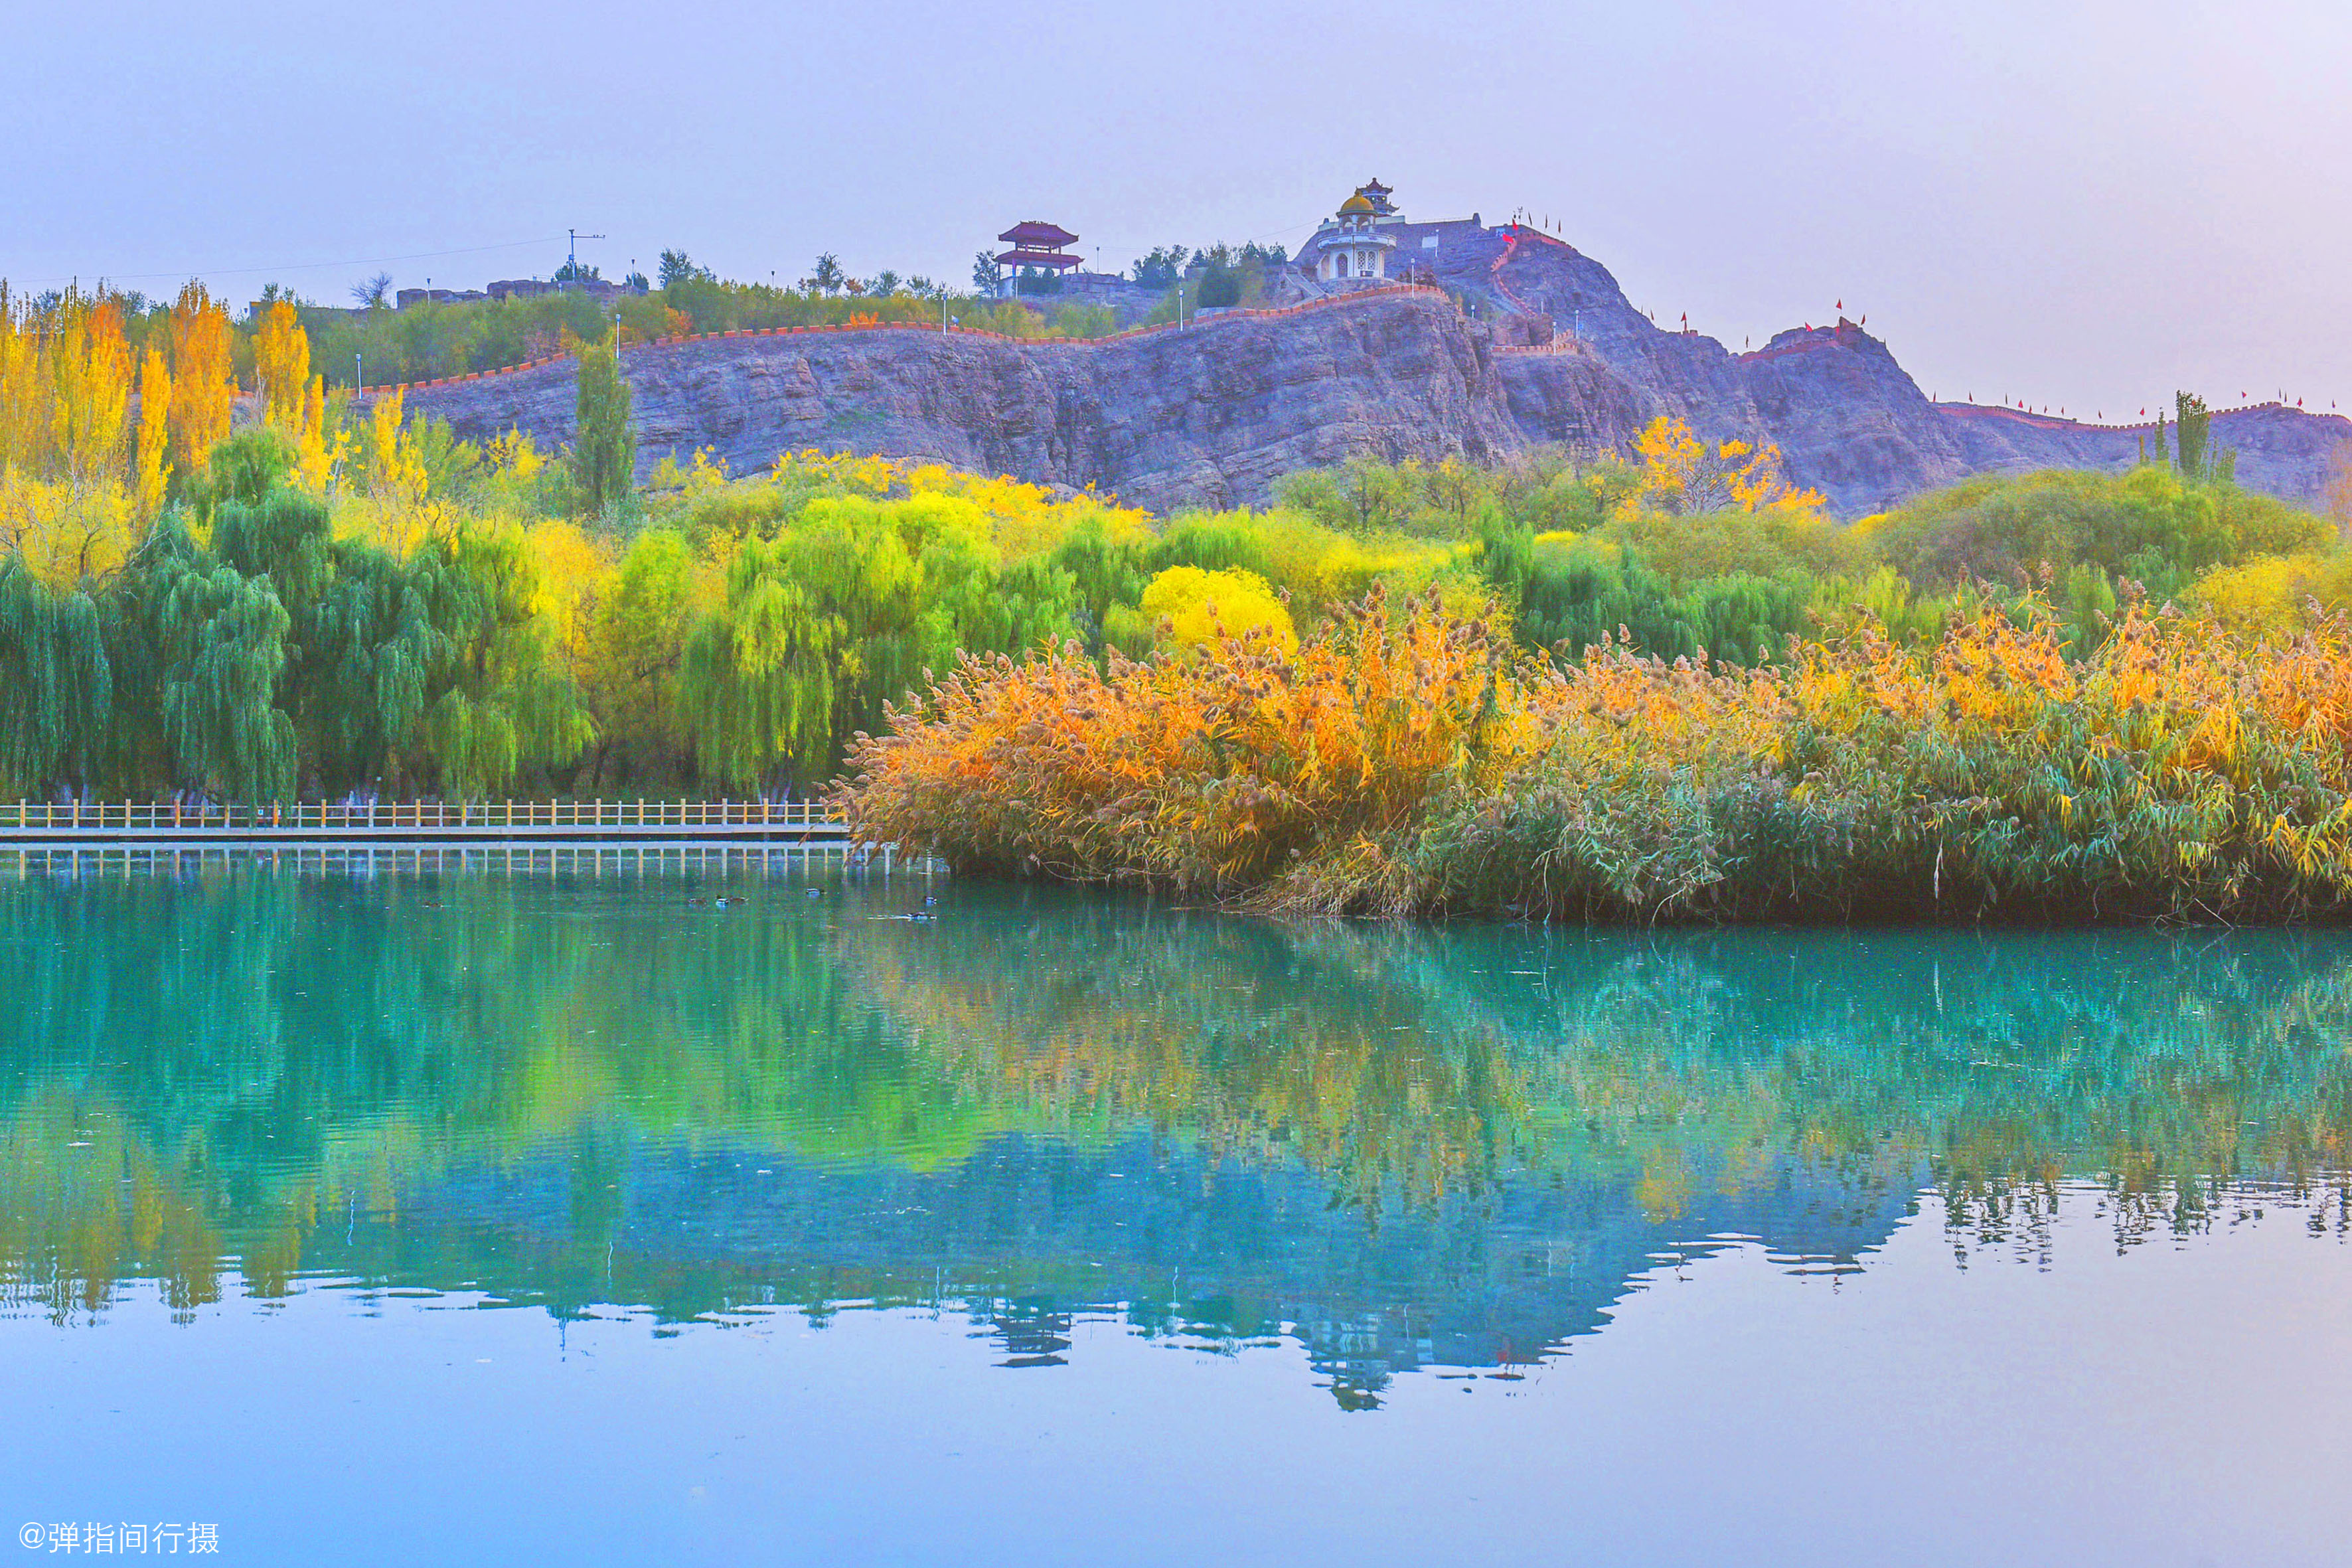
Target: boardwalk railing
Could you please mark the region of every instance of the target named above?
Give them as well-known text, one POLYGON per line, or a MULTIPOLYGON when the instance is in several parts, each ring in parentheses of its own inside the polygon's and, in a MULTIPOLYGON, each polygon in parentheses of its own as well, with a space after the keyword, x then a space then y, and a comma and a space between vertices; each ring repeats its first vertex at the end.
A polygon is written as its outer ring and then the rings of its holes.
POLYGON ((847 843, 854 835, 841 813, 824 803, 723 800, 639 800, 435 802, 402 801, 354 805, 335 802, 190 807, 170 802, 0 803, 0 843, 63 838, 204 839, 208 838, 452 838, 492 840, 530 838, 768 838, 847 843))

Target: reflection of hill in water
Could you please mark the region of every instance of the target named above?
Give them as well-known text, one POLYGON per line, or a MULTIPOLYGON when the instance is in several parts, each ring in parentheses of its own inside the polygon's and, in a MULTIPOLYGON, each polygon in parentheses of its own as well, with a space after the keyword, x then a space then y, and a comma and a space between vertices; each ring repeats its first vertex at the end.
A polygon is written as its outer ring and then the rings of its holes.
MULTIPOLYGON (((1725 1192, 1708 1188, 1678 1220, 1646 1215, 1622 1183, 1568 1179, 1498 1183, 1477 1197, 1365 1211, 1332 1202, 1329 1185, 1301 1169, 1170 1153, 1138 1134, 1097 1149, 1008 1133, 940 1172, 787 1164, 761 1152, 643 1146, 627 1152, 620 1205, 586 1229, 600 1253, 580 1257, 573 1173, 554 1161, 457 1179, 411 1199, 413 1230, 477 1229, 554 1267, 512 1270, 524 1298, 567 1309, 593 1299, 534 1289, 533 1275, 572 1279, 610 1263, 622 1294, 679 1315, 757 1302, 900 1302, 962 1306, 994 1321, 1015 1355, 1024 1329, 1112 1305, 1153 1330, 1240 1341, 1295 1330, 1324 1365, 1360 1383, 1416 1364, 1484 1365, 1521 1358, 1601 1326, 1605 1310, 1661 1251, 1706 1252, 1708 1236, 1754 1236, 1777 1251, 1849 1260, 1889 1234, 1915 1192, 1915 1171, 1879 1168, 1859 1180, 1793 1163, 1725 1192)), ((431 1284, 432 1259, 374 1258, 367 1271, 431 1284)))
POLYGON ((1925 1185, 1989 1228, 2032 1215, 2062 1176, 2105 1182, 2121 1230, 2199 1226, 2214 1189, 2251 1178, 2308 1186, 2341 1168, 2352 1100, 2345 1051, 2349 948, 2336 936, 1768 932, 1650 934, 1269 927, 1083 897, 954 886, 939 925, 873 918, 917 907, 921 885, 813 900, 752 877, 748 910, 689 910, 678 879, 322 880, 216 867, 191 878, 0 884, 0 1255, 20 1297, 62 1313, 102 1306, 117 1279, 158 1275, 182 1306, 208 1299, 226 1257, 261 1291, 313 1270, 500 1294, 563 1310, 628 1300, 678 1317, 766 1300, 961 1302, 1003 1323, 1013 1356, 1049 1356, 1067 1312, 1118 1302, 1145 1325, 1246 1340, 1292 1321, 1345 1383, 1423 1362, 1489 1363, 1586 1331, 1656 1252, 1717 1234, 1753 1235, 1787 1252, 1849 1258, 1879 1241, 1925 1185))

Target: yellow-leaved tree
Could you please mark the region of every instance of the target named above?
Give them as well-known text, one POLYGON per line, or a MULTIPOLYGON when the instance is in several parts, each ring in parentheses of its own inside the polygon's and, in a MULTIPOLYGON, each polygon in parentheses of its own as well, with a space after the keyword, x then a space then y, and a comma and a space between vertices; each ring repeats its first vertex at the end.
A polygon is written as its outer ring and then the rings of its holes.
POLYGON ((144 356, 139 384, 139 419, 132 472, 133 500, 141 518, 152 519, 162 507, 170 468, 167 456, 174 387, 162 350, 150 346, 144 356))
POLYGON ((41 375, 38 331, 4 280, 0 282, 0 474, 33 467, 47 446, 47 396, 41 375))
POLYGON ((128 433, 134 374, 120 303, 112 295, 86 296, 73 289, 37 310, 23 308, 0 289, 0 555, 18 555, 35 576, 53 588, 68 588, 118 568, 140 542, 144 521, 129 489, 133 455, 128 433))
POLYGON ((1732 438, 1712 445, 1696 436, 1685 421, 1661 416, 1636 437, 1638 480, 1628 505, 1676 515, 1721 510, 1814 512, 1824 507, 1824 498, 1817 491, 1794 485, 1783 477, 1780 449, 1732 438))
POLYGON ((212 447, 229 435, 235 384, 233 370, 233 331, 225 310, 212 300, 203 285, 193 281, 184 287, 171 313, 168 328, 173 390, 171 416, 171 465, 175 471, 194 476, 206 471, 212 447))
POLYGON ((287 435, 294 447, 294 474, 299 485, 315 494, 324 494, 341 453, 342 440, 330 441, 326 429, 326 398, 322 376, 310 374, 310 344, 292 304, 279 300, 265 310, 254 341, 256 368, 262 384, 265 420, 287 435))
POLYGON ((292 304, 281 299, 262 310, 252 344, 256 369, 261 386, 266 421, 289 432, 299 426, 310 378, 310 347, 292 304))
POLYGON ((50 411, 51 432, 58 466, 63 477, 79 489, 121 482, 128 457, 125 437, 132 387, 131 361, 119 303, 110 297, 91 300, 70 292, 52 315, 48 348, 53 399, 50 411))
POLYGON ((1296 651, 1299 642, 1290 613, 1265 579, 1246 570, 1233 568, 1212 572, 1187 565, 1167 568, 1153 577, 1141 596, 1140 610, 1147 622, 1167 622, 1171 641, 1181 648, 1196 648, 1223 637, 1242 637, 1257 631, 1286 655, 1296 651))
POLYGON ((1785 479, 1778 448, 1734 439, 1708 443, 1680 419, 1661 417, 1636 437, 1635 461, 1611 475, 1611 488, 1622 490, 1601 535, 1604 542, 1633 550, 1646 566, 1676 585, 1742 571, 1764 577, 1790 565, 1819 572, 1843 570, 1854 547, 1829 515, 1823 496, 1785 479))
POLYGON ((412 505, 423 498, 427 488, 427 472, 415 452, 414 438, 403 432, 404 392, 397 390, 377 395, 371 412, 371 460, 368 484, 372 494, 398 504, 412 505))

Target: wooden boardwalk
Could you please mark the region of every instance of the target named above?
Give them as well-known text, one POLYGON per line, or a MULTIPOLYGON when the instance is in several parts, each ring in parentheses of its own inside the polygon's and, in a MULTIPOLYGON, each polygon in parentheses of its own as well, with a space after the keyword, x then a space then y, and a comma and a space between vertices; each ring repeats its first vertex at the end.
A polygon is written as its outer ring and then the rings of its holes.
POLYGON ((110 802, 74 805, 33 802, 0 803, 0 844, 613 844, 634 843, 789 845, 856 850, 862 847, 849 822, 822 803, 642 800, 627 801, 429 803, 398 802, 353 808, 334 803, 216 806, 205 811, 185 810, 170 803, 110 802))

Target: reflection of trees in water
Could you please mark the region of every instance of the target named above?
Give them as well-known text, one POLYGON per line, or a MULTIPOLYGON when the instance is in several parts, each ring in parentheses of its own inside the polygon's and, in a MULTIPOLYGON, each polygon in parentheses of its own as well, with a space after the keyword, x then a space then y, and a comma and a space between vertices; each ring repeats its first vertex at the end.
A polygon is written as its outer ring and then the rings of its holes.
POLYGON ((142 879, 95 885, 0 883, 0 1138, 46 1139, 36 1102, 62 1095, 99 1131, 97 1146, 0 1171, 47 1239, 7 1237, 19 1274, 54 1294, 82 1279, 94 1305, 113 1280, 173 1266, 141 1245, 140 1204, 175 1205, 217 1235, 214 1254, 239 1257, 249 1286, 267 1290, 313 1229, 345 1229, 353 1215, 397 1215, 404 1194, 451 1173, 624 1135, 694 1137, 798 1126, 808 1144, 844 1156, 879 1151, 913 1161, 953 1159, 982 1134, 877 1037, 878 1021, 844 993, 819 921, 717 919, 674 898, 457 879, 319 879, 214 865, 185 879, 142 879))
POLYGON ((1720 1187, 1769 1180, 1790 1159, 1868 1175, 1893 1152, 1924 1157, 1955 1216, 2012 1215, 2070 1175, 2103 1181, 2121 1227, 2162 1215, 2193 1226, 2221 1186, 2254 1179, 2299 1190, 2344 1167, 2352 1114, 2352 952, 2336 939, 2263 934, 2194 942, 2143 932, 1958 936, 1944 932, 1543 933, 1518 928, 1426 931, 1329 926, 1304 931, 1097 908, 1081 917, 940 935, 902 931, 845 943, 843 955, 924 1048, 977 1094, 1010 1094, 1066 1128, 1140 1115, 1224 1151, 1301 1159, 1355 1198, 1381 1191, 1427 1198, 1508 1172, 1569 1171, 1626 1181, 1661 1219, 1689 1204, 1702 1177, 1720 1187))
POLYGON ((847 933, 839 958, 864 993, 885 1002, 905 1039, 971 1097, 1003 1104, 1019 1125, 1087 1138, 1143 1121, 1160 1137, 1197 1144, 1215 1159, 1298 1162, 1328 1182, 1338 1200, 1370 1207, 1394 1194, 1426 1204, 1479 1186, 1513 1160, 1512 1137, 1528 1107, 1495 1024, 1430 1016, 1431 995, 1416 975, 1392 973, 1385 951, 1344 931, 1299 934, 1223 918, 1156 915, 1112 904, 1016 922, 847 933))
POLYGON ((205 1205, 173 1171, 159 1166, 156 1151, 126 1135, 111 1107, 47 1088, 17 1102, 0 1121, 0 1300, 13 1308, 37 1306, 57 1322, 100 1310, 109 1303, 118 1281, 131 1275, 156 1279, 163 1301, 181 1317, 220 1298, 223 1241, 205 1205))
MULTIPOLYGON (((1849 1194, 1853 1235, 1926 1170, 1966 1246, 2038 1246, 2063 1179, 2098 1181, 2120 1237, 2200 1227, 2246 1183, 2307 1196, 2347 1163, 2348 950, 2333 938, 1831 932, 1550 933, 1525 929, 1280 928, 1087 897, 958 886, 940 925, 873 920, 855 898, 806 903, 757 883, 746 910, 688 910, 686 887, 515 884, 488 879, 310 880, 214 867, 199 876, 79 887, 0 883, 0 1251, 16 1297, 58 1314, 101 1306, 115 1279, 153 1276, 182 1309, 212 1298, 225 1255, 261 1293, 330 1258, 370 1277, 480 1280, 554 1303, 658 1300, 685 1313, 755 1299, 912 1299, 930 1287, 878 1258, 803 1267, 785 1247, 720 1260, 628 1253, 646 1204, 696 1213, 709 1191, 647 1192, 646 1149, 768 1150, 802 1166, 991 1180, 982 1153, 1035 1133, 1096 1160, 1142 1127, 1159 1164, 1207 1186, 1238 1173, 1306 1182, 1375 1237, 1414 1218, 1441 1269, 1548 1226, 1651 1241, 1797 1179, 1849 1194), (554 1162, 563 1182, 530 1194, 531 1233, 448 1218, 404 1226, 404 1205, 554 1162), (1584 1206, 1535 1211, 1529 1195, 1567 1192, 1584 1206)), ((1011 1301, 1034 1279, 981 1259, 961 1276, 975 1300, 1011 1301)), ((1278 1303, 1253 1295, 1222 1331, 1266 1332, 1278 1303)), ((1193 1308, 1171 1304, 1138 1312, 1178 1333, 1193 1308)), ((1538 1270, 1561 1255, 1559 1237, 1526 1243, 1538 1270)), ((1351 1332, 1346 1300, 1331 1308, 1335 1345, 1351 1332)))

